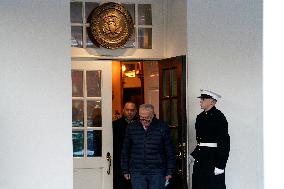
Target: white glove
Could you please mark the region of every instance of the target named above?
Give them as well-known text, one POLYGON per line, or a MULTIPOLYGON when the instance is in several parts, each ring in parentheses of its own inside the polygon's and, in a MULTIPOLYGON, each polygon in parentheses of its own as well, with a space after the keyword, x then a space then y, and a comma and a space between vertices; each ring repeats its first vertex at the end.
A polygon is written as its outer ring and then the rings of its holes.
POLYGON ((188 163, 189 165, 195 161, 195 160, 192 155, 189 155, 188 159, 188 163))
POLYGON ((215 175, 223 174, 224 173, 224 169, 220 169, 215 167, 214 172, 215 175))

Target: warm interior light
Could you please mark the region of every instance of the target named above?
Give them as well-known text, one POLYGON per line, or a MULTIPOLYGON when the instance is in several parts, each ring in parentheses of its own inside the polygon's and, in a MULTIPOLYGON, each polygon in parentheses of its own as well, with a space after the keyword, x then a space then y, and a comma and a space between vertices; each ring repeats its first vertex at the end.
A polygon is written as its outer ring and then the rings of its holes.
POLYGON ((135 77, 135 71, 130 71, 126 73, 125 72, 126 77, 135 77))
POLYGON ((125 64, 121 64, 122 76, 123 77, 136 77, 136 74, 138 77, 141 73, 141 66, 140 62, 134 63, 136 62, 132 63, 129 62, 125 64))
POLYGON ((121 70, 122 68, 122 72, 125 72, 126 71, 126 67, 123 63, 121 70))

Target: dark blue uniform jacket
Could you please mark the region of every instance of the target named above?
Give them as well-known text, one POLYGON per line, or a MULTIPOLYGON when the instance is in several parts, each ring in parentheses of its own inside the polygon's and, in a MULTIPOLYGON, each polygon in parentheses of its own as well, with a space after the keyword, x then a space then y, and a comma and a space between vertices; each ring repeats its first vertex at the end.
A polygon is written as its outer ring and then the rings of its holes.
POLYGON ((218 148, 204 148, 197 146, 191 154, 196 160, 204 160, 211 161, 214 165, 216 167, 220 169, 225 169, 227 161, 229 156, 230 146, 230 137, 228 133, 228 123, 223 113, 214 106, 207 112, 203 111, 197 116, 195 125, 196 133, 196 137, 197 143, 217 143, 218 148), (210 151, 214 150, 214 156, 209 156, 206 149, 210 149, 210 151))

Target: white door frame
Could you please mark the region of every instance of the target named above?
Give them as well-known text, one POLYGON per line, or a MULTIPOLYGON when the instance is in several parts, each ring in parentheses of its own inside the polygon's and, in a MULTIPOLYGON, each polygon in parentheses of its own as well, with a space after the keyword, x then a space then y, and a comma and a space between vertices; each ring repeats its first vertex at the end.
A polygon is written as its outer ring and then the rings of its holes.
POLYGON ((93 70, 102 70, 101 87, 101 97, 94 97, 94 100, 102 100, 101 108, 102 106, 102 127, 94 128, 102 131, 102 157, 75 157, 73 161, 74 171, 74 189, 113 189, 113 184, 112 167, 109 168, 109 162, 106 157, 106 154, 109 152, 111 156, 113 151, 112 148, 112 60, 97 60, 93 61, 72 61, 72 69, 88 71, 93 70))

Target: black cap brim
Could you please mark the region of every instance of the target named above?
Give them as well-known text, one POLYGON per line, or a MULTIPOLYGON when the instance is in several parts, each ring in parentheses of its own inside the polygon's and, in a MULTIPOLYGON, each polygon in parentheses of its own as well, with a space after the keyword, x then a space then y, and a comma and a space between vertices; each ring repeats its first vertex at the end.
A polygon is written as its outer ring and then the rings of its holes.
POLYGON ((213 99, 213 97, 209 95, 205 94, 200 94, 202 95, 196 98, 207 99, 213 99))

